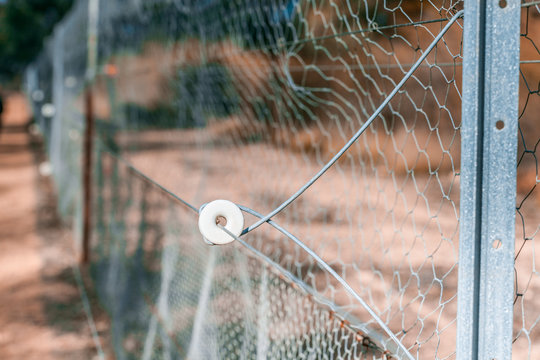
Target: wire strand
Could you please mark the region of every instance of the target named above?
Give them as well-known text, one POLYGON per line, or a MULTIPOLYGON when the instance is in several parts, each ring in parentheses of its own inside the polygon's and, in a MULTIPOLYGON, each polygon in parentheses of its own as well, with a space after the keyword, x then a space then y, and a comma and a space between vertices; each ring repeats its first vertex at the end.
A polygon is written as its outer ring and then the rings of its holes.
POLYGON ((174 193, 146 175, 134 166, 126 159, 120 156, 111 150, 107 148, 105 144, 101 145, 105 148, 105 152, 115 159, 123 163, 132 171, 137 175, 154 186, 158 188, 166 193, 184 205, 188 207, 197 213, 199 213, 199 209, 194 206, 188 202, 178 196, 174 193))
POLYGON ((289 198, 276 208, 256 222, 242 231, 241 235, 244 235, 255 229, 279 213, 295 200, 318 180, 328 169, 334 165, 337 161, 356 141, 378 116, 400 90, 407 81, 435 47, 445 34, 457 20, 463 16, 465 10, 459 10, 449 21, 439 34, 435 38, 412 67, 378 108, 362 126, 330 161, 305 184, 289 198))
MULTIPOLYGON (((320 265, 324 269, 342 285, 348 293, 354 297, 383 330, 396 344, 404 353, 409 359, 414 360, 414 358, 384 322, 356 291, 326 262, 314 251, 295 236, 285 229, 270 219, 264 220, 291 240, 300 247, 320 265)), ((241 210, 259 218, 264 219, 263 215, 247 207, 236 204, 241 210)), ((230 236, 231 236, 244 245, 244 242, 238 237, 233 234, 220 224, 218 226, 230 236)))
MULTIPOLYGON (((349 294, 354 297, 384 331, 405 354, 410 360, 415 360, 405 347, 383 321, 375 312, 349 284, 327 263, 321 258, 310 248, 295 236, 272 220, 268 219, 264 221, 280 232, 299 246, 309 255, 325 270, 340 283, 349 294)), ((199 210, 193 205, 182 199, 166 188, 149 178, 127 160, 109 150, 104 150, 113 158, 123 163, 132 171, 146 181, 155 186, 173 199, 193 210, 194 212, 199 213, 199 210)), ((263 218, 263 215, 245 206, 236 204, 243 211, 259 218, 263 218)), ((252 248, 250 245, 221 226, 224 231, 237 240, 243 245, 247 245, 248 248, 252 248)), ((267 262, 270 261, 278 271, 281 271, 281 266, 265 256, 261 259, 267 262)), ((259 256, 264 254, 257 251, 254 253, 259 256)))

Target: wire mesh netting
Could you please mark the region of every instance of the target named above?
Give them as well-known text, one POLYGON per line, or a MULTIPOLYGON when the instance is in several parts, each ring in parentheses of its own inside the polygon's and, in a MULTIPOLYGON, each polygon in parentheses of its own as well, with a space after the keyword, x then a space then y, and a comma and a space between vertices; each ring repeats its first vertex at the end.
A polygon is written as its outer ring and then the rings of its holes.
POLYGON ((279 358, 310 358, 314 356, 324 358, 384 358, 385 352, 377 343, 380 339, 369 336, 366 328, 356 328, 325 299, 290 272, 277 266, 269 259, 261 260, 261 256, 254 248, 210 247, 200 240, 200 235, 193 225, 197 220, 197 214, 175 202, 159 188, 148 183, 147 179, 112 156, 106 155, 102 158, 103 174, 99 185, 103 190, 97 204, 98 212, 97 225, 106 240, 96 244, 93 272, 98 288, 104 289, 104 300, 110 307, 115 344, 123 356, 149 359, 161 355, 165 358, 241 358, 246 357, 279 358))
MULTIPOLYGON (((110 0, 99 2, 98 71, 94 81, 86 84, 88 1, 79 1, 58 28, 41 56, 27 72, 27 82, 42 132, 46 136, 63 212, 81 223, 81 156, 84 119, 84 91, 92 88, 95 122, 91 273, 100 297, 111 318, 113 347, 117 358, 311 358, 385 358, 454 359, 456 337, 460 134, 461 110, 462 18, 457 20, 463 1, 384 1, 280 0, 130 1, 110 0), (214 199, 227 199, 265 215, 284 202, 326 164, 372 115, 442 31, 444 36, 387 106, 340 160, 302 195, 272 219, 312 250, 349 285, 348 289, 322 265, 276 227, 264 224, 230 245, 218 247, 205 244, 197 227, 198 215, 185 202, 197 209, 214 199), (376 316, 371 315, 357 298, 361 298, 376 316), (53 103, 54 115, 45 110, 53 103)), ((259 220, 245 212, 246 226, 259 220)))
POLYGON ((513 357, 517 359, 534 359, 540 351, 540 329, 537 325, 540 319, 540 309, 536 295, 540 285, 540 279, 537 267, 538 234, 540 229, 540 213, 538 209, 540 202, 540 195, 538 187, 540 180, 538 154, 538 148, 540 141, 540 134, 538 124, 538 113, 540 109, 540 4, 530 1, 524 3, 522 9, 520 86, 519 148, 518 153, 518 180, 517 209, 515 276, 514 333, 513 357))
POLYGON ((75 229, 79 229, 81 220, 82 166, 81 161, 83 153, 82 143, 84 127, 84 113, 80 97, 84 90, 85 81, 87 50, 86 46, 88 13, 86 3, 81 1, 76 3, 68 16, 55 28, 54 35, 47 41, 41 54, 27 71, 26 76, 27 91, 30 97, 36 123, 45 136, 48 155, 53 169, 54 182, 58 190, 58 209, 63 218, 73 220, 75 229))

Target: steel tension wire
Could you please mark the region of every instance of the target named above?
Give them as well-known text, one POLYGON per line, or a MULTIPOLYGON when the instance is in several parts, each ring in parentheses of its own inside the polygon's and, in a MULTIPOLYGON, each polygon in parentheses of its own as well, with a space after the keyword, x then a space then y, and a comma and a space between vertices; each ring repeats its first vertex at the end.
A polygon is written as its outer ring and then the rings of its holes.
MULTIPOLYGON (((347 292, 354 297, 384 331, 405 354, 411 360, 415 360, 405 347, 380 318, 369 306, 339 274, 310 248, 295 236, 272 220, 268 219, 264 221, 266 222, 287 237, 292 240, 295 244, 299 246, 344 287, 347 292)), ((112 152, 106 151, 110 156, 123 163, 132 171, 146 181, 155 186, 173 199, 186 206, 195 212, 199 213, 198 209, 176 195, 147 176, 134 166, 128 161, 122 157, 112 152)), ((250 250, 251 246, 238 237, 233 234, 221 225, 219 225, 220 228, 250 250)), ((247 207, 236 204, 243 211, 261 219, 263 215, 247 207)), ((265 259, 273 264, 276 263, 270 259, 265 259)), ((263 255, 256 251, 255 255, 263 255)))
MULTIPOLYGON (((354 297, 383 330, 405 354, 410 360, 414 360, 414 358, 396 336, 376 313, 350 285, 327 263, 314 251, 295 236, 285 229, 270 219, 264 220, 277 230, 290 239, 301 248, 344 287, 347 292, 354 297)), ((247 207, 237 204, 236 204, 241 210, 254 216, 262 219, 263 215, 247 207)), ((221 229, 244 245, 245 243, 238 237, 233 234, 221 225, 218 225, 221 229)))
MULTIPOLYGON (((383 330, 410 360, 414 360, 414 358, 396 336, 375 312, 349 284, 329 265, 310 248, 289 232, 270 219, 283 210, 295 200, 317 181, 328 169, 334 165, 337 161, 356 141, 375 120, 427 57, 446 33, 457 20, 463 16, 465 10, 459 10, 449 21, 441 31, 430 44, 402 79, 371 116, 330 161, 317 172, 311 179, 289 198, 275 209, 265 216, 245 206, 236 205, 243 211, 259 218, 255 223, 243 230, 240 236, 244 235, 255 229, 266 222, 279 231, 298 245, 343 286, 346 291, 355 298, 383 330)), ((199 209, 180 198, 173 193, 144 174, 126 160, 110 151, 111 156, 123 162, 137 174, 197 213, 199 213, 199 209)), ((241 244, 246 245, 242 240, 220 225, 219 227, 229 235, 238 240, 241 244)))
POLYGON ((103 143, 102 145, 105 149, 108 155, 120 162, 121 162, 132 171, 137 175, 152 185, 156 187, 180 203, 186 206, 198 214, 200 210, 185 200, 176 195, 176 194, 157 182, 153 179, 146 175, 140 170, 123 157, 115 153, 108 148, 106 144, 103 143))
POLYGON ((287 207, 318 180, 328 169, 334 165, 337 161, 356 141, 380 114, 393 98, 401 89, 406 82, 413 74, 434 48, 446 33, 457 20, 463 16, 465 10, 461 10, 455 14, 431 43, 402 79, 372 115, 353 136, 331 160, 304 185, 288 199, 272 211, 242 231, 241 235, 244 235, 255 229, 273 217, 287 207))
POLYGON ((322 296, 315 290, 288 270, 287 270, 280 265, 245 241, 240 238, 235 239, 246 249, 247 249, 256 260, 264 262, 293 284, 312 297, 313 301, 319 305, 327 308, 331 311, 336 313, 338 318, 347 321, 346 323, 342 323, 341 326, 345 326, 354 332, 359 332, 366 334, 373 342, 377 351, 384 353, 386 351, 391 351, 380 338, 374 338, 365 332, 366 329, 358 327, 358 324, 347 320, 347 318, 341 313, 336 304, 322 296))
MULTIPOLYGON (((270 219, 265 219, 266 222, 291 240, 300 247, 318 263, 323 268, 343 286, 347 292, 355 298, 383 330, 404 353, 410 360, 415 360, 405 347, 375 312, 336 271, 311 249, 295 236, 285 229, 270 219)), ((127 160, 111 151, 105 150, 110 156, 123 163, 132 171, 146 181, 155 186, 173 199, 186 206, 195 212, 200 213, 199 209, 192 205, 144 174, 127 160)), ((248 249, 251 249, 251 246, 219 224, 220 228, 248 249)), ((243 211, 263 220, 263 215, 247 207, 236 204, 243 211)), ((276 264, 270 258, 266 260, 276 264)), ((262 255, 258 252, 255 252, 255 255, 262 255)), ((205 203, 201 208, 206 205, 205 203)))

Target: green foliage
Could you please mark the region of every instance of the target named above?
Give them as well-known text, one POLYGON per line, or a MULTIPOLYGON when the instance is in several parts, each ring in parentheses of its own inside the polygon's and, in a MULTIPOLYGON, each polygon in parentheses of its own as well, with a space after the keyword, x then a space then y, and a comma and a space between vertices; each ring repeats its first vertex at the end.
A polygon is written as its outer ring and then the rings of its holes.
POLYGON ((73 0, 8 0, 6 4, 0 6, 0 77, 9 79, 21 72, 29 62, 31 62, 39 53, 42 47, 44 38, 51 33, 55 25, 71 7, 73 0))

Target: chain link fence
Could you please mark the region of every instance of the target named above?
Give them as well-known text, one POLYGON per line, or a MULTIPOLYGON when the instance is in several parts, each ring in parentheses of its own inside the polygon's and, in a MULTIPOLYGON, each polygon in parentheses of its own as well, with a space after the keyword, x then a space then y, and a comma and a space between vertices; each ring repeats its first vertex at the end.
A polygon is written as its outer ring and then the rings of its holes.
MULTIPOLYGON (((26 81, 37 122, 46 139, 63 215, 72 220, 79 237, 86 215, 91 221, 90 269, 96 290, 111 319, 111 340, 116 358, 263 359, 456 359, 460 202, 463 42, 463 1, 299 0, 110 1, 79 0, 46 44, 43 53, 27 70, 26 81), (199 208, 216 199, 227 199, 242 207, 247 227, 285 203, 364 127, 365 131, 324 174, 267 223, 248 232, 229 246, 210 246, 204 242, 197 226, 199 208), (91 92, 92 141, 92 187, 83 189, 83 143, 89 111, 85 98, 91 92), (89 42, 89 10, 97 4, 96 73, 90 72, 93 41, 89 42), (91 212, 85 215, 83 191, 91 191, 91 212)), ((538 226, 534 189, 538 181, 536 149, 539 140, 534 101, 538 98, 538 48, 535 44, 538 4, 523 4, 519 160, 514 352, 534 359, 536 312, 534 298, 534 239, 538 226)))

